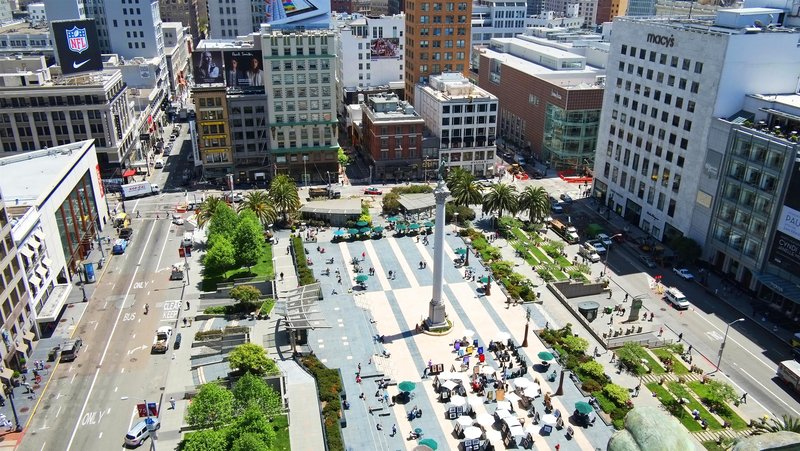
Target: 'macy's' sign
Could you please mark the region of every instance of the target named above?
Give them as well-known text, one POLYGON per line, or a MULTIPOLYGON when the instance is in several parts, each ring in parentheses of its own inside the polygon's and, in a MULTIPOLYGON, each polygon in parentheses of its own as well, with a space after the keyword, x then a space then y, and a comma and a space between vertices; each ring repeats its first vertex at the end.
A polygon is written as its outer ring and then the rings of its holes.
POLYGON ((653 43, 658 45, 662 45, 669 48, 673 47, 675 42, 674 36, 670 35, 671 36, 660 35, 652 33, 648 33, 646 41, 649 43, 653 43))

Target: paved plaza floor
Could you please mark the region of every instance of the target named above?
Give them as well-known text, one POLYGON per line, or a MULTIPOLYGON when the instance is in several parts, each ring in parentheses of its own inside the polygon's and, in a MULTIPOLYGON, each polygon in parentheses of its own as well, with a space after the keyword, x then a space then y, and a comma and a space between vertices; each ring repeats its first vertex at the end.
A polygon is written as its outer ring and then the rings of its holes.
MULTIPOLYGON (((433 236, 427 246, 413 237, 388 236, 377 240, 331 243, 332 230, 320 233, 318 242, 306 244, 315 274, 320 279, 325 298, 318 306, 331 328, 313 330, 309 335, 309 344, 320 359, 330 367, 341 368, 350 409, 346 411, 347 425, 342 431, 348 449, 411 449, 418 441, 407 439, 413 429, 421 428, 424 438, 433 438, 442 449, 463 449, 453 431, 456 422, 445 417, 449 404, 440 401, 433 387, 433 378, 422 378, 427 361, 460 371, 460 360, 454 350, 453 341, 462 337, 465 330, 471 330, 481 346, 486 347, 503 332, 509 333, 517 345, 522 342, 526 319, 525 306, 506 307, 505 296, 494 281, 491 296, 484 296, 478 289, 479 283, 465 280, 464 269, 455 267, 456 249, 464 245, 462 239, 452 233, 452 226, 448 226, 448 234, 445 239, 444 295, 453 332, 445 336, 431 336, 414 332, 416 325, 426 318, 432 291, 433 259, 433 236), (379 377, 390 378, 393 382, 410 381, 417 384, 409 403, 389 406, 382 399, 384 392, 375 384, 379 377), (356 274, 350 261, 354 258, 361 259, 362 274, 369 274, 369 268, 374 268, 376 274, 367 278, 365 289, 353 288, 356 274), (406 414, 415 406, 423 411, 422 417, 409 421, 406 414), (327 267, 332 271, 330 276, 320 275, 327 267), (355 381, 360 366, 361 383, 355 381), (325 247, 325 254, 316 250, 316 246, 325 247), (427 268, 419 269, 420 262, 427 262, 427 268), (342 277, 341 286, 337 280, 337 269, 342 277), (384 343, 379 343, 376 336, 384 336, 384 343), (334 264, 325 264, 333 256, 334 264), (394 425, 398 431, 392 435, 394 425)), ((592 428, 574 427, 575 436, 568 440, 564 429, 555 429, 548 435, 538 435, 540 425, 534 427, 534 449, 554 449, 557 443, 562 450, 604 448, 613 430, 598 420, 592 428)), ((529 346, 518 350, 530 365, 526 379, 539 381, 543 392, 555 392, 560 381, 550 382, 538 370, 536 354, 546 349, 532 329, 561 326, 539 306, 531 305, 531 331, 528 338, 529 346)), ((564 383, 564 395, 553 397, 553 406, 569 418, 576 402, 586 400, 568 378, 564 383)), ((475 406, 476 414, 494 413, 498 403, 483 401, 475 406)), ((474 255, 469 258, 477 280, 488 274, 474 255)), ((524 409, 516 407, 515 416, 524 418, 526 427, 532 424, 524 409)), ((487 353, 487 365, 499 367, 492 353, 487 353)), ((534 400, 537 411, 543 413, 543 397, 534 400)), ((387 393, 390 397, 398 394, 397 386, 391 385, 387 393)), ((498 450, 505 447, 497 441, 498 450)), ((465 375, 473 374, 471 367, 465 375)), ((500 434, 488 432, 489 437, 500 434)))

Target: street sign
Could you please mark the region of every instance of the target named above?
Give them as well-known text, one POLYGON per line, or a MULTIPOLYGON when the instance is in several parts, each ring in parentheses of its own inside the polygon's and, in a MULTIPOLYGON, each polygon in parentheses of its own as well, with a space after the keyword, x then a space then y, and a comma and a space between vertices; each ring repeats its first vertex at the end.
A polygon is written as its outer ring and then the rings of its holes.
POLYGON ((158 404, 154 402, 149 402, 151 403, 147 403, 147 408, 149 415, 154 416, 158 416, 158 404))
POLYGON ((138 403, 137 406, 138 415, 140 418, 147 417, 147 408, 145 403, 138 403))

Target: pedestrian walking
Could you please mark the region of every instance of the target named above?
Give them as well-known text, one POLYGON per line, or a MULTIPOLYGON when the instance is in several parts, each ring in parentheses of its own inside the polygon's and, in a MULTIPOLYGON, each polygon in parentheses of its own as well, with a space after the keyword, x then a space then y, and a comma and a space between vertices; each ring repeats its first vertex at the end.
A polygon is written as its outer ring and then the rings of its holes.
POLYGON ((183 319, 183 323, 184 327, 187 327, 188 321, 188 320, 185 316, 183 319))
POLYGON ((280 275, 280 280, 283 281, 284 279, 284 273, 282 272, 278 275, 280 275))
POLYGON ((187 311, 190 310, 190 303, 188 300, 186 303, 186 309, 187 311))
POLYGON ((659 333, 659 337, 663 335, 663 327, 660 327, 659 333))
POLYGON ((625 294, 624 301, 627 301, 629 296, 627 292, 625 294))
POLYGON ((691 354, 691 352, 693 348, 692 344, 691 346, 690 344, 687 351, 687 354, 691 354))
POLYGON ((744 392, 741 397, 740 399, 741 403, 742 403, 746 404, 747 392, 744 392))
POLYGON ((174 398, 175 397, 170 397, 169 401, 171 410, 175 410, 176 408, 176 402, 174 398))
POLYGON ((682 341, 683 334, 682 332, 678 334, 678 342, 682 341))
POLYGON ((361 371, 361 363, 358 363, 357 367, 358 369, 359 374, 361 371))
POLYGON ((396 424, 393 424, 392 427, 392 431, 390 436, 393 437, 396 435, 397 431, 397 429, 396 424))
POLYGON ((364 261, 366 257, 366 256, 365 252, 362 252, 362 261, 364 261))

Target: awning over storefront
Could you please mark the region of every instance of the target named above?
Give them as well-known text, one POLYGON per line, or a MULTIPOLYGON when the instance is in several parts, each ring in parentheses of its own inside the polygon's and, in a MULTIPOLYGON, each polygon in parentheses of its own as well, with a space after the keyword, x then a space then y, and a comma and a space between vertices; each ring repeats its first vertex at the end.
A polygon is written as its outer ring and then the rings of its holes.
POLYGON ((123 172, 122 177, 131 177, 135 175, 136 173, 137 172, 133 169, 128 169, 123 172))
POLYGON ((58 284, 55 285, 46 302, 39 313, 37 315, 37 322, 41 324, 56 321, 72 288, 72 284, 58 284))
POLYGON ((755 276, 761 284, 783 297, 795 303, 800 304, 800 286, 778 276, 770 274, 759 273, 755 273, 755 276))

